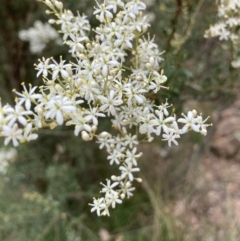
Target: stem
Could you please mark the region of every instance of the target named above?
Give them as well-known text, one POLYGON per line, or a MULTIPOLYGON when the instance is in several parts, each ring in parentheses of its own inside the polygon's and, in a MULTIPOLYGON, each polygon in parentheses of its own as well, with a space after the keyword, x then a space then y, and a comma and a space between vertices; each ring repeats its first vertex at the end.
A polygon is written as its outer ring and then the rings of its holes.
POLYGON ((177 4, 177 8, 174 16, 171 22, 172 22, 172 31, 166 43, 165 51, 168 52, 170 50, 171 46, 171 42, 174 37, 174 35, 177 29, 177 26, 178 20, 180 16, 182 9, 182 0, 176 0, 177 4))

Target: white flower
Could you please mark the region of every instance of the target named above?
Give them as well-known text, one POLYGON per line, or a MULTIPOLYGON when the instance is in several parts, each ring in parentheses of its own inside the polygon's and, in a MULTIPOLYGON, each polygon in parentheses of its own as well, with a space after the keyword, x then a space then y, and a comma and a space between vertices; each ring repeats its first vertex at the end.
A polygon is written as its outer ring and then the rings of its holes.
POLYGON ((109 110, 108 111, 108 115, 109 117, 110 113, 114 116, 116 113, 115 105, 116 106, 118 106, 122 104, 124 102, 119 98, 118 94, 117 96, 115 96, 115 92, 114 90, 110 90, 108 97, 108 98, 102 95, 98 96, 98 98, 102 103, 101 107, 100 105, 100 110, 103 111, 109 110))
POLYGON ((168 104, 170 103, 167 102, 167 99, 165 103, 158 106, 158 109, 163 112, 165 116, 168 116, 169 114, 168 110, 166 110, 172 106, 168 104))
POLYGON ((84 113, 80 111, 78 111, 74 113, 71 116, 71 120, 66 123, 68 125, 75 125, 75 129, 74 132, 75 136, 78 136, 80 131, 82 131, 86 130, 87 132, 91 132, 91 127, 88 123, 87 119, 83 116, 84 113))
POLYGON ((114 68, 112 67, 117 66, 119 65, 118 61, 117 61, 110 56, 111 55, 107 55, 103 57, 99 57, 96 62, 95 60, 94 67, 94 68, 103 70, 101 72, 104 77, 106 77, 108 75, 109 71, 109 69, 114 68), (111 59, 113 60, 110 60, 111 59))
POLYGON ((133 38, 133 36, 129 31, 129 34, 125 34, 121 32, 116 32, 115 34, 117 38, 114 43, 114 46, 119 47, 125 49, 125 48, 132 49, 133 46, 131 42, 132 42, 133 38))
POLYGON ((188 113, 186 117, 183 113, 184 118, 179 118, 177 121, 181 123, 184 123, 185 124, 182 129, 182 133, 186 133, 189 129, 189 128, 193 128, 191 129, 197 132, 199 132, 199 125, 197 124, 197 120, 194 116, 192 111, 188 111, 188 113))
POLYGON ((110 5, 113 10, 114 13, 118 12, 117 11, 117 7, 123 7, 124 6, 124 2, 121 0, 107 0, 106 3, 106 5, 110 5))
POLYGON ((95 102, 95 101, 100 94, 101 93, 99 89, 100 89, 100 87, 95 81, 91 81, 82 85, 80 91, 80 95, 84 97, 88 102, 89 104, 90 102, 91 101, 95 102))
POLYGON ((62 125, 64 121, 64 113, 69 114, 76 111, 76 107, 75 107, 70 99, 65 96, 57 95, 58 96, 54 96, 46 105, 46 109, 45 116, 47 119, 56 119, 57 123, 60 125, 62 125))
POLYGON ((172 142, 176 145, 178 145, 178 141, 177 143, 176 138, 179 138, 179 135, 177 135, 173 132, 168 132, 170 133, 166 133, 162 135, 164 141, 168 141, 169 148, 170 146, 171 148, 171 144, 172 142))
POLYGON ((15 108, 13 108, 9 106, 8 107, 6 110, 7 115, 6 118, 7 122, 8 120, 8 125, 11 126, 18 120, 21 124, 25 126, 27 123, 27 119, 25 118, 29 115, 32 115, 32 111, 25 111, 22 106, 21 106, 17 103, 15 106, 15 108))
POLYGON ((147 90, 143 89, 141 89, 133 88, 132 84, 128 84, 126 85, 125 85, 124 89, 124 93, 128 98, 128 105, 131 106, 133 105, 131 104, 136 104, 132 101, 135 100, 136 100, 137 103, 142 104, 146 99, 142 94, 147 92, 147 90))
POLYGON ((71 68, 72 65, 70 64, 63 64, 67 61, 61 59, 60 63, 58 64, 54 59, 53 61, 54 63, 48 66, 52 67, 51 68, 53 72, 52 73, 52 78, 54 81, 57 77, 60 71, 62 78, 64 78, 65 79, 69 77, 69 74, 67 70, 65 69, 70 68, 71 68))
POLYGON ((134 145, 138 145, 139 143, 137 140, 137 136, 135 135, 132 136, 130 133, 128 136, 127 134, 124 138, 125 140, 124 144, 127 146, 128 145, 132 150, 133 146, 134 145))
POLYGON ((111 184, 111 180, 107 180, 107 184, 106 185, 102 183, 101 184, 103 187, 101 191, 103 193, 109 194, 108 193, 110 194, 114 192, 116 192, 112 189, 118 185, 118 182, 115 182, 111 184))
POLYGON ((164 132, 167 133, 169 132, 169 126, 166 124, 171 123, 176 120, 175 119, 174 117, 169 117, 165 119, 164 118, 163 112, 158 110, 156 110, 156 114, 158 115, 158 118, 154 118, 151 122, 155 127, 156 125, 156 129, 155 132, 158 137, 161 133, 162 128, 164 132))
POLYGON ((199 125, 200 131, 203 135, 206 135, 207 133, 207 128, 209 125, 210 124, 205 124, 206 122, 209 118, 208 116, 204 121, 201 115, 199 116, 197 116, 197 124, 199 125))
POLYGON ((112 208, 115 208, 116 204, 116 203, 120 204, 123 202, 121 201, 123 200, 119 199, 119 195, 118 192, 114 191, 106 193, 106 196, 107 204, 112 206, 112 208))
POLYGON ((120 182, 121 191, 124 195, 125 196, 126 194, 128 199, 130 197, 134 195, 133 194, 132 192, 137 188, 133 187, 132 186, 131 182, 127 181, 129 182, 120 182))
POLYGON ((139 119, 140 120, 142 124, 139 127, 139 131, 142 135, 143 134, 147 133, 147 135, 149 138, 152 132, 153 134, 154 130, 154 123, 152 122, 153 118, 153 115, 152 114, 148 114, 145 116, 140 116, 139 119))
POLYGON ((88 39, 87 38, 87 37, 84 36, 84 37, 77 36, 73 34, 71 34, 68 36, 72 39, 67 41, 67 46, 68 44, 71 50, 69 51, 73 54, 77 53, 82 52, 85 48, 82 42, 83 42, 88 39))
POLYGON ((18 128, 18 125, 16 123, 12 126, 7 125, 3 125, 2 130, 2 136, 6 138, 5 139, 4 144, 7 145, 11 140, 13 143, 13 144, 15 147, 19 145, 19 139, 20 141, 23 137, 22 134, 23 130, 18 128))
POLYGON ((32 133, 32 125, 33 124, 29 123, 25 126, 23 134, 23 139, 20 141, 24 142, 26 141, 28 142, 32 140, 34 140, 38 138, 38 134, 32 133))
POLYGON ((104 117, 106 116, 102 113, 99 113, 97 108, 91 108, 91 106, 89 112, 87 109, 85 112, 86 116, 85 117, 86 121, 92 121, 95 126, 99 125, 98 124, 98 120, 97 117, 104 117))
POLYGON ((37 70, 38 70, 37 76, 38 78, 40 74, 43 74, 44 77, 47 77, 48 75, 48 69, 52 67, 49 64, 50 58, 45 59, 44 57, 41 61, 39 58, 38 62, 39 60, 39 64, 35 65, 37 70))
POLYGON ((137 166, 137 159, 141 157, 142 153, 140 153, 136 154, 137 149, 135 146, 134 149, 130 150, 127 150, 126 153, 126 157, 125 161, 126 163, 130 163, 136 166, 137 166))
POLYGON ((138 172, 141 170, 138 168, 132 168, 132 164, 133 165, 130 161, 129 163, 126 164, 128 165, 124 164, 124 165, 119 167, 119 168, 122 172, 121 177, 122 179, 126 177, 129 177, 127 178, 131 181, 133 181, 134 177, 133 179, 133 175, 132 172, 138 172))
POLYGON ((101 5, 97 2, 96 2, 99 8, 94 11, 93 14, 100 14, 99 17, 100 22, 104 22, 105 18, 107 19, 111 18, 109 19, 113 18, 113 15, 109 10, 113 8, 111 5, 107 6, 105 4, 101 4, 101 5))
POLYGON ((99 199, 94 199, 93 202, 93 204, 89 204, 91 207, 92 205, 91 212, 92 212, 96 211, 98 216, 102 215, 101 214, 101 212, 100 214, 101 210, 105 209, 106 205, 104 201, 104 198, 97 198, 99 199))
POLYGON ((111 166, 114 162, 118 165, 121 163, 119 162, 122 158, 122 153, 115 149, 114 149, 112 153, 111 151, 107 158, 109 161, 110 159, 110 164, 111 166))
POLYGON ((109 138, 111 137, 108 135, 104 136, 99 136, 97 143, 101 143, 100 144, 99 148, 102 149, 104 148, 102 147, 106 147, 106 149, 110 149, 110 145, 113 144, 114 144, 114 140, 109 138))
POLYGON ((37 86, 31 87, 33 86, 29 85, 29 92, 26 88, 25 84, 23 83, 22 85, 24 89, 25 90, 21 93, 20 93, 16 91, 14 92, 19 96, 21 97, 19 98, 18 99, 18 104, 21 105, 25 102, 25 106, 26 110, 30 110, 31 106, 31 102, 33 102, 38 99, 42 97, 42 95, 40 94, 36 94, 35 91, 38 87, 37 86))

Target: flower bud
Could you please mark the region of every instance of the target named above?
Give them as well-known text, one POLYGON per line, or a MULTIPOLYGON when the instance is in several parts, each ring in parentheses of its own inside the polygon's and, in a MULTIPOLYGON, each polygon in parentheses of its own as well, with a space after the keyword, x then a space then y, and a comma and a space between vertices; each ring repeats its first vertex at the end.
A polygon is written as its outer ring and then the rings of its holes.
POLYGON ((54 81, 49 80, 47 83, 48 86, 54 86, 55 82, 54 84, 54 81))
POLYGON ((50 19, 48 20, 49 24, 55 24, 57 22, 53 19, 50 19))
POLYGON ((49 126, 49 127, 51 130, 58 126, 59 125, 55 122, 51 122, 49 126))
POLYGON ((161 75, 159 78, 160 83, 162 83, 166 82, 167 78, 165 75, 161 75))
POLYGON ((104 210, 101 214, 102 216, 106 216, 107 214, 106 210, 104 210))
POLYGON ((122 11, 121 13, 120 11, 117 15, 117 19, 118 18, 122 19, 123 17, 122 11))
POLYGON ((90 141, 91 139, 90 135, 85 131, 82 131, 81 134, 83 140, 86 141, 90 141))
POLYGON ((100 46, 97 42, 94 46, 94 49, 95 53, 99 53, 98 52, 100 48, 100 46))
POLYGON ((85 58, 86 60, 86 56, 83 54, 79 54, 79 58, 84 60, 85 58))
POLYGON ((121 199, 124 199, 125 198, 125 194, 123 192, 120 196, 121 199))
POLYGON ((117 181, 117 177, 114 175, 111 176, 112 181, 117 181))
POLYGON ((63 8, 63 6, 62 2, 59 1, 55 1, 55 6, 60 10, 64 9, 63 8))
POLYGON ((53 8, 53 5, 50 0, 45 0, 45 4, 50 8, 53 8))
POLYGON ((97 71, 96 70, 97 74, 102 74, 102 72, 101 68, 98 68, 96 69, 97 71))
POLYGON ((44 111, 43 110, 42 108, 39 108, 35 111, 37 112, 39 116, 43 116, 44 111))
POLYGON ((114 149, 115 147, 114 143, 113 145, 112 143, 110 146, 111 149, 114 149))
POLYGON ((136 181, 140 183, 142 182, 142 179, 140 178, 135 178, 136 181))
POLYGON ((207 130, 205 129, 203 129, 199 132, 203 135, 206 136, 207 132, 207 130))
POLYGON ((91 49, 92 47, 91 43, 87 43, 86 45, 87 49, 91 49))
POLYGON ((92 128, 91 128, 93 133, 95 133, 97 129, 97 126, 93 125, 92 128))
POLYGON ((64 88, 59 84, 57 84, 56 83, 55 88, 58 92, 64 92, 64 88))
POLYGON ((100 27, 96 27, 96 31, 100 33, 102 33, 103 32, 101 28, 100 27))
POLYGON ((152 137, 151 136, 148 140, 148 142, 152 142, 154 138, 152 137))
POLYGON ((192 111, 193 117, 196 117, 197 116, 197 112, 194 108, 192 111))
POLYGON ((99 137, 104 138, 109 137, 111 135, 109 133, 104 131, 105 132, 101 132, 99 135, 99 137))
POLYGON ((153 67, 155 62, 153 57, 150 57, 149 60, 150 65, 153 67))
POLYGON ((66 70, 69 76, 72 76, 72 69, 69 65, 68 67, 67 65, 66 70))
POLYGON ((83 85, 84 84, 84 80, 80 79, 77 79, 76 82, 75 82, 77 87, 79 87, 83 85))
POLYGON ((97 82, 93 80, 90 82, 90 85, 95 88, 99 88, 99 86, 97 82))
POLYGON ((141 75, 137 75, 136 78, 136 80, 140 82, 144 80, 143 79, 141 75))
POLYGON ((146 63, 146 67, 147 69, 151 69, 151 67, 152 67, 150 63, 146 63))
POLYGON ((114 76, 116 71, 113 69, 109 71, 109 75, 112 76, 114 76))
POLYGON ((118 176, 116 181, 120 182, 122 180, 121 176, 118 176))
POLYGON ((144 25, 143 26, 143 32, 146 32, 148 28, 148 25, 146 24, 144 25))

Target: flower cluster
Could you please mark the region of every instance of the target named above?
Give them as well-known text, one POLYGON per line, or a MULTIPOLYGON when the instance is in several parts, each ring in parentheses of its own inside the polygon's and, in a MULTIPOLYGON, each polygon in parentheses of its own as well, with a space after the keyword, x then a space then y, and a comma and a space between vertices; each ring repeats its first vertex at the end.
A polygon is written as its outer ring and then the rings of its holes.
POLYGON ((19 33, 19 38, 24 41, 28 41, 30 44, 30 51, 33 53, 38 53, 42 52, 42 51, 50 41, 54 41, 57 44, 61 44, 62 42, 57 31, 53 28, 47 23, 44 24, 40 21, 34 21, 34 26, 26 30, 21 30, 19 33))
POLYGON ((1 149, 0 152, 0 173, 5 174, 7 173, 7 170, 10 163, 15 161, 17 156, 17 152, 15 148, 11 148, 7 149, 1 149))
POLYGON ((111 165, 118 165, 120 174, 111 176, 105 183, 101 183, 102 187, 101 192, 103 196, 93 200, 91 211, 96 211, 98 215, 109 215, 110 207, 115 208, 116 204, 121 204, 123 200, 132 196, 135 189, 133 185, 134 181, 142 182, 136 175, 140 170, 138 166, 138 160, 142 154, 137 151, 138 144, 143 141, 151 142, 155 136, 159 136, 171 146, 173 142, 176 146, 181 135, 191 130, 206 135, 208 123, 194 110, 189 112, 178 119, 175 114, 170 112, 171 106, 167 101, 158 106, 148 97, 162 89, 167 89, 163 84, 168 80, 160 66, 162 55, 154 41, 150 36, 145 34, 149 26, 147 17, 142 14, 146 5, 139 0, 126 1, 126 3, 121 0, 106 0, 102 3, 97 3, 94 13, 101 24, 93 30, 96 34, 94 38, 89 39, 91 28, 86 16, 78 14, 74 16, 72 12, 63 8, 63 4, 55 0, 42 0, 49 8, 48 13, 53 15, 56 19, 50 19, 49 23, 60 25, 64 43, 68 45, 73 61, 69 63, 60 57, 59 62, 52 58, 41 58, 36 66, 37 76, 42 76, 44 84, 37 93, 37 86, 27 88, 23 82, 23 93, 15 91, 17 96, 15 108, 7 105, 1 107, 0 116, 0 131, 5 140, 5 145, 11 141, 15 147, 21 142, 31 141, 37 138, 36 130, 40 128, 53 128, 60 125, 74 126, 74 135, 81 136, 84 141, 95 139, 101 149, 105 148, 108 153, 107 159, 111 165), (101 118, 109 118, 112 122, 115 135, 105 132, 98 133, 98 126, 101 118))
MULTIPOLYGON (((231 41, 233 46, 236 51, 239 51, 240 43, 240 34, 239 30, 240 24, 240 0, 219 0, 218 9, 218 15, 220 19, 219 22, 211 26, 210 27, 205 33, 204 37, 209 38, 215 37, 219 37, 219 40, 229 40, 231 41)), ((232 66, 235 68, 240 68, 240 59, 236 59, 232 61, 232 66)))

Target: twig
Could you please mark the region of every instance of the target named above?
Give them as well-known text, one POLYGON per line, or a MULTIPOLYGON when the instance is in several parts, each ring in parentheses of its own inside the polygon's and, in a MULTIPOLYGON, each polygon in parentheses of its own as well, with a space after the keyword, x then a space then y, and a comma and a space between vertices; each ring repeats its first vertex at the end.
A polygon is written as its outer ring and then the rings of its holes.
POLYGON ((171 42, 174 37, 175 31, 176 33, 177 27, 178 19, 181 13, 182 9, 182 0, 176 0, 177 2, 177 9, 175 13, 174 17, 171 22, 172 22, 172 31, 168 39, 166 44, 165 51, 168 52, 170 50, 171 46, 171 42))
POLYGON ((36 241, 41 241, 43 238, 50 230, 55 224, 59 219, 59 218, 58 214, 57 216, 55 216, 51 219, 49 223, 45 228, 42 233, 41 232, 35 240, 36 241))

